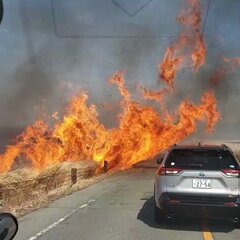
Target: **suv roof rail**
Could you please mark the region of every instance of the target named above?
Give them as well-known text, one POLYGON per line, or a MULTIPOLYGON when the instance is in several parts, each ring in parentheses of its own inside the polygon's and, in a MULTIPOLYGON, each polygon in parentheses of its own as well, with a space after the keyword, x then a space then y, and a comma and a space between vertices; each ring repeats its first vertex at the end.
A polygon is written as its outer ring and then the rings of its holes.
POLYGON ((228 150, 232 153, 234 153, 234 152, 228 145, 224 144, 220 145, 224 148, 228 150))
POLYGON ((227 148, 229 148, 226 144, 222 144, 221 146, 227 148))

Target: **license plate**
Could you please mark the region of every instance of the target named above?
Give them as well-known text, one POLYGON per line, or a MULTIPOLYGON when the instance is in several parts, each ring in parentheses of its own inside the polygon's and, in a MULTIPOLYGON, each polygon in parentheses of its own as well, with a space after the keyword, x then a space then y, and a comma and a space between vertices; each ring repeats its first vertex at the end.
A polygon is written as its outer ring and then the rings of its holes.
POLYGON ((210 189, 211 187, 211 180, 209 179, 193 179, 193 188, 206 189, 210 189))

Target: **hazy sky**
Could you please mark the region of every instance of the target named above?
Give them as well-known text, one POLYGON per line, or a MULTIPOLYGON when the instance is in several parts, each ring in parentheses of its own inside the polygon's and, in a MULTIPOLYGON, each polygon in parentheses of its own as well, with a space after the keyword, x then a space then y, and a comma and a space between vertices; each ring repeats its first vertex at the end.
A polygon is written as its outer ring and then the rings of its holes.
MULTIPOLYGON (((35 106, 39 106, 44 98, 47 103, 49 113, 60 109, 67 100, 66 90, 60 87, 64 81, 88 89, 93 102, 101 103, 119 100, 118 92, 113 88, 107 85, 108 78, 117 70, 124 70, 127 74, 127 84, 134 93, 136 83, 141 83, 154 89, 161 87, 157 83, 157 66, 162 59, 167 46, 176 39, 179 32, 179 27, 175 21, 180 8, 184 1, 174 0, 54 0, 4 0, 5 14, 0 30, 0 126, 10 126, 17 127, 32 123, 36 117, 35 106)), ((170 102, 173 107, 178 105, 180 101, 187 97, 197 102, 204 91, 212 87, 209 83, 209 78, 217 67, 221 66, 221 56, 235 57, 240 55, 239 41, 240 37, 240 0, 204 0, 203 4, 205 25, 205 35, 208 45, 207 65, 196 76, 192 74, 190 69, 184 69, 178 76, 178 89, 176 95, 170 102)), ((222 136, 237 137, 240 133, 239 89, 240 85, 238 77, 240 72, 236 72, 230 75, 217 87, 216 92, 222 114, 222 121, 217 129, 215 136, 222 136)))

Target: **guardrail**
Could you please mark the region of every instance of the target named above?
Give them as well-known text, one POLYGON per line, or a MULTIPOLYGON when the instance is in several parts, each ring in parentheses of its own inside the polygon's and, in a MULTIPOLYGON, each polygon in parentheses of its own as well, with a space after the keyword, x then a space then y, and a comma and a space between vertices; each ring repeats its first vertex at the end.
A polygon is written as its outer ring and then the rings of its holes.
POLYGON ((75 188, 85 180, 90 178, 96 173, 96 167, 90 166, 83 168, 76 168, 74 167, 66 169, 58 169, 55 171, 50 172, 45 175, 43 174, 35 178, 22 181, 11 181, 7 183, 0 184, 0 201, 1 211, 8 211, 18 215, 21 215, 29 209, 40 207, 44 205, 50 201, 68 193, 74 188, 75 188))

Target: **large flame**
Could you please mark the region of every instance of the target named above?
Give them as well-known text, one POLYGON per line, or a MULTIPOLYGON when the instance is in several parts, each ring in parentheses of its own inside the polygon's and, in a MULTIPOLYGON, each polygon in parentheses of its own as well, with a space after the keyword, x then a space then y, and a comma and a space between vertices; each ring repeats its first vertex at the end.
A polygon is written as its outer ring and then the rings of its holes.
POLYGON ((107 159, 112 166, 119 165, 122 169, 131 167, 135 163, 152 157, 176 143, 184 139, 196 131, 196 122, 206 119, 208 131, 212 131, 219 119, 219 114, 216 108, 216 100, 212 92, 208 92, 203 95, 200 106, 196 106, 188 101, 182 102, 177 113, 173 116, 168 113, 161 114, 151 107, 144 106, 137 102, 132 100, 131 95, 125 85, 125 80, 122 73, 116 73, 109 83, 117 85, 123 98, 121 105, 123 110, 119 120, 119 127, 114 129, 106 129, 99 121, 96 107, 93 105, 88 106, 87 101, 87 95, 84 91, 78 96, 74 97, 67 108, 67 112, 61 122, 56 124, 53 128, 49 127, 43 120, 38 121, 32 126, 27 128, 25 132, 19 136, 17 144, 8 147, 6 151, 0 158, 1 163, 0 168, 0 172, 9 171, 17 158, 23 157, 31 161, 33 169, 41 170, 51 165, 64 161, 78 161, 91 159, 100 163, 107 159))
POLYGON ((71 161, 94 160, 101 165, 106 159, 110 164, 110 166, 117 166, 123 169, 128 168, 139 161, 151 158, 194 133, 199 121, 206 121, 208 133, 212 131, 217 123, 220 117, 217 107, 216 100, 213 91, 208 91, 203 94, 200 105, 195 105, 189 101, 183 101, 175 114, 170 114, 164 102, 164 95, 174 90, 177 71, 181 68, 188 58, 193 62, 193 71, 197 72, 200 67, 205 63, 206 55, 206 44, 200 29, 202 24, 200 0, 187 0, 188 4, 188 8, 183 11, 177 19, 183 26, 183 31, 176 43, 169 47, 166 51, 163 61, 160 65, 160 75, 167 87, 156 91, 146 89, 142 86, 138 87, 144 99, 158 102, 161 108, 160 112, 149 106, 136 101, 132 97, 125 84, 124 74, 120 72, 115 74, 111 79, 109 83, 117 86, 122 97, 121 106, 122 112, 119 118, 118 127, 113 129, 107 129, 99 120, 96 106, 87 104, 88 96, 86 92, 82 92, 73 98, 69 104, 63 119, 59 117, 58 113, 54 113, 52 117, 56 120, 53 126, 48 125, 46 121, 40 120, 36 122, 33 126, 27 127, 25 131, 18 137, 15 145, 8 146, 4 154, 0 155, 0 172, 6 172, 11 170, 17 160, 22 158, 29 161, 33 169, 42 170, 49 166, 66 161, 71 161), (191 37, 186 35, 191 33, 191 37))

